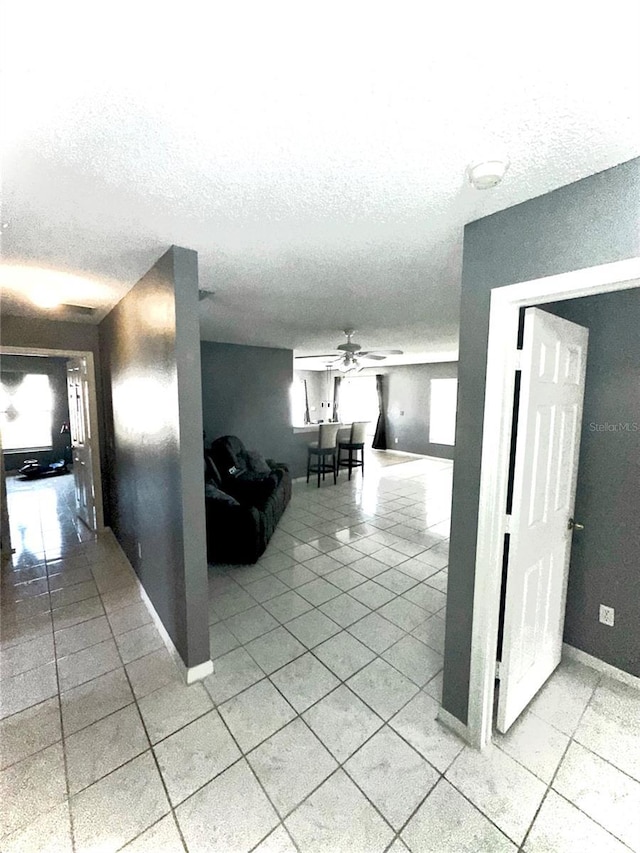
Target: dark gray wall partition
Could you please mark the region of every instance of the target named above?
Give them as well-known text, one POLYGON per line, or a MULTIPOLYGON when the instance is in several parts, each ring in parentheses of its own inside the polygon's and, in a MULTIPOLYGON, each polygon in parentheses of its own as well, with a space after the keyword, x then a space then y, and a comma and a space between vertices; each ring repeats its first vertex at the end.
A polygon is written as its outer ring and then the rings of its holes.
POLYGON ((209 659, 208 607, 201 430, 202 419, 200 374, 197 255, 191 251, 173 246, 100 323, 100 332, 105 395, 107 450, 107 484, 105 503, 110 524, 185 664, 191 668, 209 659))
POLYGON ((566 642, 635 676, 640 676, 640 569, 640 294, 639 289, 540 306, 545 310, 590 328, 579 466, 574 517, 586 527, 573 535, 564 635, 566 642), (611 628, 598 622, 600 603, 615 607, 615 624, 611 628))
POLYGON ((443 695, 443 707, 463 723, 467 722, 480 470, 490 295, 492 288, 623 259, 640 256, 640 159, 636 159, 470 224, 465 227, 461 301, 458 409, 453 497, 443 695))
POLYGON ((203 341, 201 345, 203 418, 207 444, 222 435, 231 434, 237 435, 248 449, 256 449, 265 456, 286 462, 290 461, 293 438, 291 416, 290 392, 293 380, 293 355, 292 350, 237 345, 203 341))
POLYGON ((51 450, 3 452, 5 470, 12 471, 21 467, 27 457, 36 459, 45 464, 65 458, 70 461, 68 449, 70 445, 70 438, 68 434, 59 434, 62 424, 69 421, 67 386, 66 359, 53 357, 41 357, 14 355, 3 355, 0 361, 1 373, 10 372, 48 375, 53 398, 53 404, 51 438, 51 450))

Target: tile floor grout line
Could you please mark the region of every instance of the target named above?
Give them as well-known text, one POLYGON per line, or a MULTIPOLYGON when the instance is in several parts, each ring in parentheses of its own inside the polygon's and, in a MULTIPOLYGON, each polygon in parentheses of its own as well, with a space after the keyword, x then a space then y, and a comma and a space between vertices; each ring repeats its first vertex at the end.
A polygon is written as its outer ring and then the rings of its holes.
MULTIPOLYGON (((201 790, 236 764, 243 760, 248 767, 269 803, 277 816, 279 820, 278 825, 282 825, 288 835, 290 835, 287 829, 284 825, 284 821, 279 812, 258 776, 253 767, 247 758, 247 755, 241 747, 226 720, 220 712, 212 697, 211 697, 214 704, 214 710, 220 720, 225 728, 240 754, 238 759, 218 773, 216 776, 206 782, 187 797, 181 802, 185 802, 195 795, 200 790, 201 790)), ((260 844, 278 827, 274 827, 262 838, 256 844, 253 849, 260 844)), ((298 851, 298 848, 294 841, 294 845, 298 851)), ((185 843, 185 849, 188 849, 185 843)), ((263 744, 266 741, 262 741, 263 744)), ((258 744, 255 748, 261 744, 258 744)))
POLYGON ((544 793, 535 811, 532 819, 527 828, 522 840, 518 846, 519 848, 524 848, 537 818, 541 811, 544 804, 548 797, 549 793, 552 789, 553 782, 572 742, 571 738, 570 738, 563 752, 550 781, 546 785, 544 793))
POLYGON ((487 821, 493 825, 498 832, 517 848, 520 846, 513 838, 506 833, 506 831, 500 828, 493 818, 488 815, 463 792, 451 779, 447 778, 445 774, 450 770, 452 766, 462 753, 460 753, 451 763, 445 772, 442 777, 451 787, 471 805, 473 809, 483 816, 487 821))
MULTIPOLYGON (((411 587, 401 593, 397 593, 392 590, 389 590, 381 584, 377 584, 383 587, 383 589, 387 589, 389 592, 393 592, 394 597, 391 599, 374 608, 368 607, 368 605, 363 605, 368 608, 370 612, 361 617, 360 617, 353 622, 346 626, 343 626, 336 622, 335 624, 339 626, 341 630, 346 630, 350 633, 349 629, 365 619, 373 613, 378 613, 379 609, 380 610, 387 605, 392 603, 401 598, 404 602, 408 600, 404 597, 405 593, 420 586, 421 584, 426 583, 426 579, 425 581, 418 581, 411 587)), ((357 585, 349 590, 343 590, 337 595, 330 599, 325 602, 323 602, 319 605, 315 605, 311 602, 308 602, 310 606, 308 610, 289 619, 285 622, 280 622, 277 617, 273 617, 279 622, 280 627, 286 627, 286 625, 298 618, 313 610, 318 610, 324 615, 331 619, 334 623, 336 621, 333 619, 321 609, 324 604, 329 603, 342 595, 348 595, 356 601, 361 604, 358 599, 350 595, 351 591, 358 588, 366 583, 372 582, 377 583, 374 578, 368 578, 363 581, 363 583, 357 585)), ((413 602, 412 603, 409 599, 408 603, 410 603, 424 611, 427 615, 424 619, 411 629, 407 629, 400 626, 388 619, 384 616, 382 616, 386 621, 403 631, 407 634, 411 634, 426 622, 428 621, 434 616, 438 615, 446 606, 446 604, 442 607, 435 611, 429 611, 424 607, 413 602)), ((252 609, 256 605, 252 605, 244 610, 240 611, 230 616, 221 618, 218 621, 223 623, 233 635, 233 629, 229 627, 226 623, 230 620, 247 612, 252 609)), ((268 599, 264 602, 257 602, 257 607, 260 606, 273 616, 269 610, 264 605, 270 601, 274 601, 282 595, 286 595, 288 593, 286 592, 278 595, 271 599, 268 599)), ((262 634, 260 634, 248 641, 247 642, 257 639, 268 634, 272 630, 276 630, 276 627, 266 631, 262 634)), ((323 576, 318 576, 316 579, 324 580, 326 578, 323 576)), ((296 589, 292 589, 287 591, 290 592, 296 592, 296 589)), ((397 642, 403 638, 398 638, 397 642)), ((422 641, 424 645, 429 645, 422 641)), ((432 649, 435 651, 440 651, 437 649, 432 649)), ((209 623, 212 624, 219 624, 217 622, 215 623, 209 623)), ((434 589, 433 586, 429 588, 434 589)), ((301 593, 296 593, 299 595, 301 593)))
MULTIPOLYGON (((159 764, 144 717, 139 706, 138 700, 125 665, 119 648, 117 644, 111 623, 107 619, 111 633, 112 638, 116 646, 117 652, 122 664, 122 669, 132 696, 135 707, 148 744, 148 749, 129 760, 132 761, 149 751, 153 760, 156 771, 161 782, 169 809, 167 814, 171 814, 185 851, 188 851, 188 849, 179 824, 165 780, 160 768, 159 764)), ((130 843, 145 833, 151 827, 146 827, 138 835, 133 838, 129 839, 123 847, 130 843)), ((127 762, 119 766, 116 770, 131 762, 127 762)), ((167 815, 165 814, 158 820, 162 820, 167 815)), ((104 778, 111 774, 106 774, 104 778)), ((114 773, 113 769, 110 773, 114 773)))
MULTIPOLYGON (((342 769, 365 798, 376 811, 390 827, 394 833, 395 831, 388 820, 357 782, 351 776, 345 768, 344 765, 386 726, 404 741, 410 749, 418 755, 438 773, 440 772, 407 741, 397 732, 390 726, 388 721, 383 718, 351 689, 344 681, 340 681, 334 688, 311 705, 302 712, 298 712, 291 704, 286 697, 275 683, 271 682, 276 689, 291 708, 295 711, 296 715, 294 718, 288 721, 246 752, 242 750, 238 744, 242 755, 254 770, 250 760, 251 753, 258 749, 273 737, 281 732, 288 726, 293 723, 296 719, 300 719, 314 737, 337 763, 337 767, 301 800, 297 804, 291 811, 280 819, 284 822, 309 798, 339 770, 342 769), (350 693, 360 701, 383 723, 373 732, 351 753, 341 763, 315 732, 303 716, 308 710, 321 702, 330 695, 337 690, 341 686, 346 686, 350 693)), ((395 712, 393 716, 401 711, 417 694, 416 693, 400 708, 395 712)), ((261 679, 241 692, 245 692, 258 683, 265 680, 261 679)), ((266 679, 270 681, 270 677, 267 674, 266 679)), ((280 814, 277 808, 275 813, 280 814)), ((225 701, 231 701, 234 697, 225 701)), ((220 714, 225 723, 224 717, 220 714)), ((207 782, 202 787, 206 787, 207 782)))
MULTIPOLYGON (((548 723, 552 728, 568 737, 568 742, 558 762, 549 782, 543 780, 517 758, 504 751, 497 743, 493 743, 499 750, 545 785, 545 791, 521 842, 518 846, 518 850, 524 850, 525 845, 529 835, 546 799, 551 791, 558 795, 606 832, 624 845, 624 842, 611 832, 593 817, 582 810, 579 806, 552 787, 572 743, 580 743, 574 740, 574 736, 584 715, 590 704, 597 688, 602 680, 602 674, 594 683, 590 696, 584 707, 577 724, 576 724, 573 734, 569 735, 554 727, 551 723, 548 723)), ((590 750, 594 755, 616 769, 620 769, 610 762, 590 750)), ((478 806, 472 803, 484 816, 490 819, 478 806)), ((449 783, 458 790, 457 786, 451 780, 447 779, 449 783)), ((469 799, 462 791, 458 791, 464 796, 469 799)), ((628 778, 633 780, 633 776, 628 778)), ((543 718, 539 718, 546 722, 543 718)))
MULTIPOLYGON (((116 849, 115 853, 120 853, 120 851, 125 851, 128 846, 136 841, 148 831, 158 826, 165 819, 170 816, 174 818, 174 822, 177 826, 177 822, 170 811, 167 814, 163 815, 156 821, 140 833, 133 838, 129 840, 116 849)), ((179 838, 183 845, 183 849, 184 853, 188 853, 187 847, 184 843, 182 836, 178 829, 179 838)))
POLYGON ((598 677, 595 681, 588 700, 572 733, 569 737, 569 741, 563 753, 562 759, 558 763, 548 786, 548 790, 545 799, 550 789, 557 795, 561 797, 607 833, 624 845, 627 846, 625 842, 612 832, 605 827, 594 817, 586 813, 582 808, 556 789, 553 786, 562 764, 572 744, 576 744, 633 781, 638 781, 614 764, 587 747, 583 746, 579 741, 575 740, 575 736, 587 710, 593 700, 596 690, 604 680, 605 674, 600 672, 598 677))
POLYGON ((66 802, 69 820, 69 828, 71 839, 72 851, 76 851, 75 829, 71 806, 71 797, 68 762, 65 744, 65 736, 62 711, 60 675, 58 668, 57 648, 56 644, 55 633, 53 629, 53 616, 52 618, 52 640, 54 648, 54 654, 56 674, 56 682, 58 691, 57 698, 57 703, 59 719, 61 744, 66 790, 66 802))
MULTIPOLYGON (((345 681, 341 681, 341 683, 303 711, 297 715, 307 727, 311 733, 338 763, 338 765, 331 774, 327 777, 289 812, 283 820, 285 820, 289 817, 326 782, 339 770, 342 770, 370 804, 389 826, 394 834, 394 838, 391 842, 399 835, 400 830, 396 831, 389 821, 379 809, 345 767, 346 763, 358 753, 368 743, 386 727, 390 729, 397 736, 414 752, 432 768, 439 776, 439 778, 445 776, 398 732, 390 726, 390 720, 412 701, 418 694, 414 694, 405 704, 395 712, 389 720, 385 720, 347 685, 345 681), (358 699, 376 716, 382 721, 382 725, 373 732, 351 753, 342 761, 338 760, 315 732, 304 718, 303 714, 322 701, 328 696, 337 690, 340 686, 344 686, 348 688, 353 695, 358 699)), ((432 787, 415 810, 416 811, 435 787, 437 783, 437 780, 432 787)), ((411 815, 402 827, 406 826, 412 815, 411 815)), ((369 664, 365 664, 358 672, 365 668, 369 664)), ((256 749, 262 744, 259 744, 250 751, 256 749)), ((286 727, 288 723, 278 731, 286 727)), ((265 743, 269 738, 261 742, 265 743)), ((454 758, 451 763, 456 760, 454 758)))
POLYGON ((610 830, 605 827, 597 820, 592 816, 586 812, 579 806, 563 794, 556 789, 550 787, 550 790, 565 802, 585 816, 588 820, 596 825, 626 848, 632 852, 630 853, 635 853, 634 849, 629 846, 626 842, 621 839, 610 830))
MULTIPOLYGON (((373 650, 363 645, 376 656, 374 658, 356 669, 345 679, 341 678, 338 674, 333 671, 330 666, 315 654, 315 650, 321 645, 339 635, 335 634, 313 647, 305 649, 305 651, 283 664, 275 670, 270 673, 265 672, 261 665, 252 657, 250 652, 242 644, 221 656, 217 660, 225 656, 241 649, 251 656, 258 667, 263 673, 263 677, 259 679, 218 703, 214 697, 210 694, 208 688, 204 686, 217 708, 218 708, 246 692, 266 678, 271 681, 272 676, 283 670, 292 663, 299 660, 307 654, 310 654, 337 679, 339 683, 327 693, 315 701, 302 712, 305 713, 341 686, 347 687, 353 695, 361 701, 370 710, 380 716, 377 712, 362 699, 347 683, 347 681, 364 670, 365 668, 379 659, 386 663, 394 669, 401 675, 409 680, 417 689, 413 696, 395 712, 393 716, 398 713, 416 696, 425 689, 427 685, 439 675, 442 670, 442 668, 427 680, 423 686, 420 686, 414 682, 407 676, 388 662, 373 650)), ((277 689, 282 692, 274 682, 272 682, 277 689)))

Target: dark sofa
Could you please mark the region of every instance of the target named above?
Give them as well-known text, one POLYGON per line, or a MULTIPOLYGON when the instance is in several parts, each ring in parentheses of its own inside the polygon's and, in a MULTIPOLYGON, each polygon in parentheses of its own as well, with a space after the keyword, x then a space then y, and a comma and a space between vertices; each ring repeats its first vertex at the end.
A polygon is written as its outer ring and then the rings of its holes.
POLYGON ((223 436, 213 441, 205 456, 205 489, 207 556, 209 563, 247 564, 256 562, 263 553, 291 497, 291 477, 286 464, 263 458, 256 451, 248 451, 237 436, 223 436))

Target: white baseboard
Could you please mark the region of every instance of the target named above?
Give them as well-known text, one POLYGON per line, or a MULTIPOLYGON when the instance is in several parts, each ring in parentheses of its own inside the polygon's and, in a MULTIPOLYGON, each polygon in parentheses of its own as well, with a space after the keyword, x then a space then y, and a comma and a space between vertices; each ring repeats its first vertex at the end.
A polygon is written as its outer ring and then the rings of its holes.
POLYGON ((138 586, 141 597, 166 647, 185 681, 189 685, 201 680, 213 673, 214 668, 212 660, 205 661, 193 667, 187 667, 181 657, 145 589, 123 550, 120 544, 110 528, 105 528, 110 534, 138 586))
POLYGON ((189 685, 201 680, 212 674, 214 670, 213 662, 211 659, 193 667, 186 667, 181 661, 183 669, 185 670, 185 679, 187 684, 189 685))
POLYGON ((626 672, 566 643, 562 645, 563 656, 591 667, 615 679, 640 690, 640 678, 626 672))
POLYGON ((437 719, 447 728, 463 739, 467 743, 471 743, 468 727, 464 724, 456 717, 441 707, 440 708, 437 715, 437 719))

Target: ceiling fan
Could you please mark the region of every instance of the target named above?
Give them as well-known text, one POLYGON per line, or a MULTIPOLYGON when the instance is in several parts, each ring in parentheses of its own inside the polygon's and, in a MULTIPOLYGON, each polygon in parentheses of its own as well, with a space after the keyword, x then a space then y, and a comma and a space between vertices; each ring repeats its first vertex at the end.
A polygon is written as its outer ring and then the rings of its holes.
MULTIPOLYGON (((361 370, 368 365, 362 360, 380 361, 384 360, 390 355, 402 355, 404 351, 396 349, 385 349, 366 351, 361 349, 361 344, 353 342, 354 329, 345 329, 346 342, 338 344, 336 348, 340 353, 338 358, 326 363, 328 369, 335 368, 344 373, 361 370)), ((312 356, 314 358, 332 358, 333 354, 312 356)))

